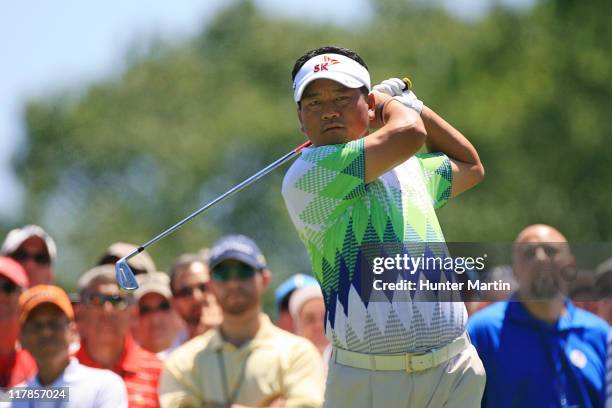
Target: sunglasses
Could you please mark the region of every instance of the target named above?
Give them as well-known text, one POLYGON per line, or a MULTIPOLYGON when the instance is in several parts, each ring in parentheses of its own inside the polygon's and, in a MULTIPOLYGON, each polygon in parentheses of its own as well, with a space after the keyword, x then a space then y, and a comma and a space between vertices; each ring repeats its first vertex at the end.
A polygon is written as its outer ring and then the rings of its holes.
POLYGON ((18 289, 18 286, 13 282, 7 280, 1 283, 0 284, 0 292, 2 292, 8 295, 15 293, 18 289))
POLYGON ((11 255, 12 258, 19 262, 24 262, 30 259, 40 265, 49 265, 51 260, 49 254, 41 252, 42 253, 29 253, 25 251, 19 250, 11 255))
POLYGON ((139 312, 140 316, 143 316, 157 312, 167 312, 169 311, 171 307, 169 302, 162 302, 156 307, 152 307, 145 305, 140 306, 139 308, 139 312))
POLYGON ((244 264, 240 264, 236 265, 220 265, 216 267, 212 270, 212 278, 217 281, 228 281, 233 278, 236 278, 240 280, 246 280, 254 277, 257 271, 256 269, 248 265, 244 264))
POLYGON ((177 290, 174 296, 178 298, 183 298, 192 297, 195 291, 198 290, 202 293, 206 293, 208 290, 208 284, 206 283, 202 283, 194 286, 186 286, 181 288, 177 290))
POLYGON ((547 257, 554 258, 563 249, 562 244, 552 244, 534 245, 529 244, 521 246, 522 254, 522 259, 526 260, 530 260, 535 258, 538 249, 542 249, 547 257))
POLYGON ((120 310, 124 310, 134 302, 131 297, 124 296, 115 294, 113 295, 106 295, 98 293, 90 293, 85 296, 83 300, 85 304, 90 305, 97 307, 103 307, 107 302, 111 304, 114 309, 120 310))
POLYGON ((24 327, 26 331, 31 332, 40 332, 47 328, 54 332, 58 332, 66 328, 68 323, 66 320, 62 320, 54 319, 56 320, 45 321, 47 322, 41 321, 28 321, 24 327))

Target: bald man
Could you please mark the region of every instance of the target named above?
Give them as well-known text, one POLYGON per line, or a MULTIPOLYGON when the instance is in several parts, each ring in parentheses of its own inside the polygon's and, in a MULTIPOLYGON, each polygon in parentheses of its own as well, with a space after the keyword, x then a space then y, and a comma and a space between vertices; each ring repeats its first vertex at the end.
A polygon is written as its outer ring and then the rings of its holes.
POLYGON ((603 407, 605 396, 604 378, 605 374, 606 338, 609 328, 607 323, 593 314, 575 307, 566 296, 568 284, 576 275, 575 260, 565 237, 556 229, 548 225, 536 224, 526 228, 517 236, 513 249, 513 272, 519 285, 518 291, 508 300, 494 304, 473 315, 468 322, 468 331, 485 367, 487 380, 482 406, 499 408, 508 407, 603 407))

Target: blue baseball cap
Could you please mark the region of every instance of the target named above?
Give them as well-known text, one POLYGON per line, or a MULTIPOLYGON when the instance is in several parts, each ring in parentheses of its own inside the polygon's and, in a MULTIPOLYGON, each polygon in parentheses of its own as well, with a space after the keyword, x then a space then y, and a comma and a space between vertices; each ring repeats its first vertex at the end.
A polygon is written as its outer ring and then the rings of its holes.
POLYGON ((275 303, 277 311, 280 311, 281 305, 287 296, 297 289, 302 287, 309 286, 318 285, 317 280, 312 276, 299 273, 292 276, 286 280, 278 286, 275 292, 275 303))
POLYGON ((209 253, 209 267, 212 269, 224 261, 229 260, 237 260, 246 264, 258 270, 266 268, 266 260, 259 248, 253 240, 243 235, 229 235, 220 239, 214 243, 209 253))

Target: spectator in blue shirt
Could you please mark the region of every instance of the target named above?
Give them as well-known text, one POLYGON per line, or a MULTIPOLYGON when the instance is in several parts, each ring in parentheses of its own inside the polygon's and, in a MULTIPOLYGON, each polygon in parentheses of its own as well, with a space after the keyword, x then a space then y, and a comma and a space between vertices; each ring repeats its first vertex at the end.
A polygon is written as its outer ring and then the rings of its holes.
POLYGON ((484 365, 487 375, 486 385, 482 406, 500 408, 508 407, 535 408, 562 407, 603 407, 605 395, 606 338, 609 330, 608 324, 594 314, 575 307, 565 295, 569 281, 575 277, 575 260, 563 235, 553 227, 539 224, 530 226, 523 230, 516 239, 513 251, 513 271, 519 285, 518 291, 507 301, 496 303, 473 315, 468 323, 468 331, 484 365))

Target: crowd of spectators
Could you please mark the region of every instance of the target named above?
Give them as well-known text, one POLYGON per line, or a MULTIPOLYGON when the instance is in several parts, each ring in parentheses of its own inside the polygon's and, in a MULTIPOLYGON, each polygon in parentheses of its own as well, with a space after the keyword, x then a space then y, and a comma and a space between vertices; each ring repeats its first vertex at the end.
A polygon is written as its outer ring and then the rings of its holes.
MULTIPOLYGON (((223 237, 208 250, 179 255, 166 272, 159 271, 154 261, 146 252, 128 261, 137 278, 140 287, 134 292, 121 291, 116 282, 114 263, 136 247, 126 243, 114 243, 104 250, 98 262, 80 276, 76 296, 70 296, 55 283, 57 248, 52 237, 39 226, 30 225, 10 231, 0 249, 0 387, 70 387, 70 407, 229 407, 260 406, 322 407, 328 361, 333 349, 325 333, 326 304, 318 282, 311 275, 295 274, 275 288, 275 323, 264 313, 262 299, 273 277, 264 255, 253 240, 240 234, 223 237)), ((551 226, 537 225, 528 227, 517 236, 512 265, 492 269, 490 279, 511 279, 517 290, 510 294, 491 294, 491 298, 469 303, 468 333, 484 364, 487 376, 483 407, 562 406, 568 400, 585 400, 585 406, 603 406, 606 396, 606 359, 609 324, 612 320, 612 259, 601 264, 594 272, 573 269, 573 279, 559 279, 554 270, 568 270, 575 260, 564 236, 551 226)), ((13 406, 33 406, 31 402, 13 402, 13 406)))

